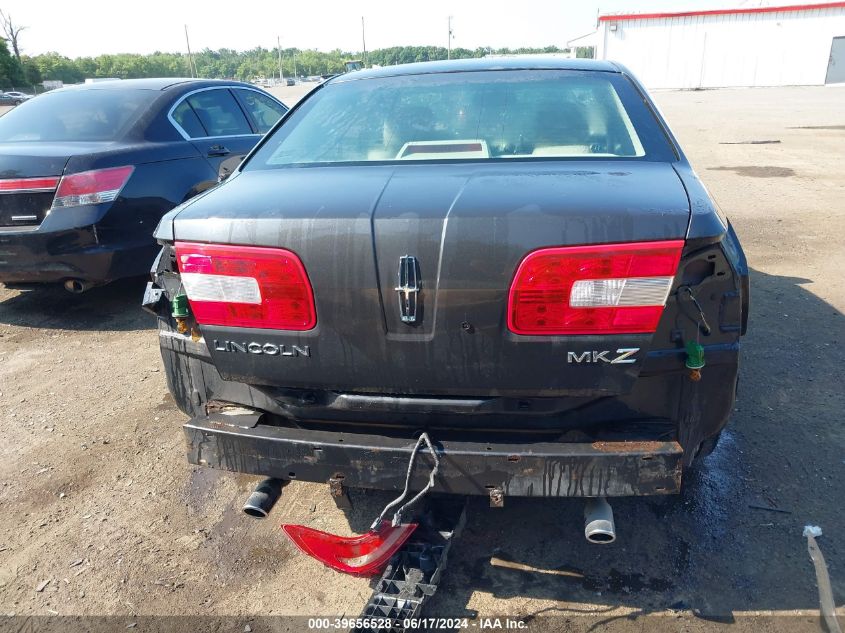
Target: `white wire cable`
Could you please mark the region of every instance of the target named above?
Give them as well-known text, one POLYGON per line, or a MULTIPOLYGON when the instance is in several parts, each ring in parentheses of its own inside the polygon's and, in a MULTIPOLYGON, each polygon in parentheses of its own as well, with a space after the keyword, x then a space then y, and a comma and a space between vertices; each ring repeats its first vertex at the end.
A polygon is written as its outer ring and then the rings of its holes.
POLYGON ((393 527, 401 525, 402 513, 422 498, 434 485, 436 476, 438 472, 440 463, 437 453, 427 433, 423 432, 418 439, 412 451, 406 475, 405 487, 401 495, 389 503, 385 507, 372 525, 371 529, 378 527, 388 512, 394 507, 401 503, 408 494, 410 489, 410 482, 417 454, 424 442, 434 461, 434 465, 430 473, 427 485, 409 501, 404 504, 395 512, 391 522, 393 527))

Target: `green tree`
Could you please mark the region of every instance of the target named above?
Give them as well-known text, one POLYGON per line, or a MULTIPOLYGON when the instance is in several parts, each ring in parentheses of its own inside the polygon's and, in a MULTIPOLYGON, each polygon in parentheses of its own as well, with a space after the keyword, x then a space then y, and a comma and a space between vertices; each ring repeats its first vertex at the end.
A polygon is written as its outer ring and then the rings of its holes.
POLYGON ((41 83, 42 79, 40 71, 38 67, 31 58, 23 55, 21 64, 25 81, 27 86, 34 86, 41 83))
MULTIPOLYGON (((156 52, 148 55, 122 54, 79 58, 72 60, 57 53, 48 53, 27 59, 32 69, 26 72, 27 78, 56 79, 69 83, 79 82, 87 78, 103 78, 182 77, 190 74, 186 56, 179 53, 156 52)), ((193 55, 200 78, 233 78, 250 81, 257 77, 273 78, 279 75, 279 50, 257 47, 246 51, 227 49, 212 50, 207 48, 193 55)), ((337 49, 326 52, 310 49, 282 48, 282 69, 285 76, 302 75, 324 75, 344 72, 346 60, 362 59, 362 53, 337 49)), ((444 60, 448 57, 447 48, 438 46, 399 46, 367 52, 370 65, 386 66, 404 63, 444 60)), ((558 47, 549 46, 542 48, 496 49, 481 47, 475 49, 455 48, 451 52, 452 59, 477 58, 492 54, 543 53, 562 52, 558 47)))
POLYGON ((55 80, 67 83, 77 83, 83 81, 85 76, 74 61, 55 52, 45 53, 32 58, 33 63, 37 68, 43 80, 55 80))
POLYGON ((6 43, 6 39, 0 38, 0 89, 7 90, 16 87, 22 87, 26 85, 26 79, 21 65, 15 57, 11 55, 6 43))

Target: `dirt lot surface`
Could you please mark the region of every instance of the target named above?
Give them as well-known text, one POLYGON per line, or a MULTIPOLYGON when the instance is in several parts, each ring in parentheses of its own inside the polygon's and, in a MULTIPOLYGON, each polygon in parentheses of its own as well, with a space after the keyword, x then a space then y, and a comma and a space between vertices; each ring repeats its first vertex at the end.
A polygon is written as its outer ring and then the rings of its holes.
MULTIPOLYGON (((684 630, 724 629, 762 630, 745 614, 794 614, 772 622, 783 630, 818 630, 818 589, 802 531, 804 524, 819 524, 836 600, 845 603, 845 434, 841 360, 845 334, 845 89, 794 88, 657 93, 656 98, 695 166, 736 227, 752 268, 752 317, 744 347, 740 396, 728 435, 704 465, 686 478, 684 494, 679 498, 618 500, 614 504, 619 539, 611 546, 589 546, 583 538, 582 502, 508 499, 501 511, 474 499, 464 537, 455 550, 446 579, 427 612, 431 615, 560 615, 566 627, 601 618, 616 630, 643 631, 650 614, 688 615, 684 630)), ((255 521, 239 511, 256 479, 195 468, 185 463, 180 414, 166 391, 153 319, 138 309, 143 282, 133 280, 74 297, 55 287, 25 293, 0 287, 0 614, 115 614, 130 623, 137 615, 174 614, 236 615, 243 620, 265 614, 358 615, 371 590, 368 581, 340 575, 295 552, 277 528, 282 521, 301 522, 322 529, 348 533, 364 530, 387 496, 357 493, 350 523, 334 506, 323 485, 291 483, 268 521, 255 521)), ((303 88, 277 90, 290 103, 303 88)))

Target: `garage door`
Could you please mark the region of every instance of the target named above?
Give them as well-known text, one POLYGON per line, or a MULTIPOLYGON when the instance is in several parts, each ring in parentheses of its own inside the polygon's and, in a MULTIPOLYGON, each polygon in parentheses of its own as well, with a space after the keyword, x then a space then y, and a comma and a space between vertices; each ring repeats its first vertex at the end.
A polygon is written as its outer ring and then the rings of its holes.
POLYGON ((845 83, 845 37, 834 37, 832 44, 825 84, 841 83, 845 83))

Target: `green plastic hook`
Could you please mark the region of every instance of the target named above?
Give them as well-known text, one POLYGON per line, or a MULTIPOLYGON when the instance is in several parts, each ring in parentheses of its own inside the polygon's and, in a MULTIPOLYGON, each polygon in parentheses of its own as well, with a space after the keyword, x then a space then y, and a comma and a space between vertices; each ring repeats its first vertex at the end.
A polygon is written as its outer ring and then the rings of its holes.
POLYGON ((689 369, 697 370, 705 367, 704 350, 703 346, 692 340, 688 340, 685 346, 687 356, 685 366, 689 369))
POLYGON ((178 294, 171 301, 172 318, 186 318, 189 313, 188 299, 186 294, 178 294))

